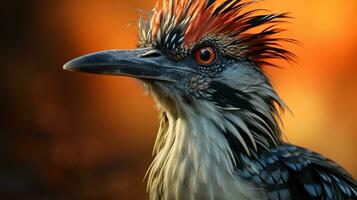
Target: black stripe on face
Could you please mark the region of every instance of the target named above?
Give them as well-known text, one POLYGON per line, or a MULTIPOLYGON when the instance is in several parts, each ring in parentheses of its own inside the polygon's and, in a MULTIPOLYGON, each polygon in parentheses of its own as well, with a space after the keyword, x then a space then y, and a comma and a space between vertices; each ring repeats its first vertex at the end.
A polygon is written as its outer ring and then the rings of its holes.
POLYGON ((253 112, 255 112, 256 109, 254 107, 250 102, 252 98, 247 94, 246 94, 227 85, 220 82, 215 81, 210 83, 209 88, 213 90, 211 94, 211 101, 215 102, 217 106, 224 108, 232 107, 236 108, 243 109, 253 112))
MULTIPOLYGON (((212 101, 218 106, 222 108, 235 108, 243 110, 248 111, 256 115, 266 122, 271 129, 274 130, 276 129, 276 121, 271 121, 267 115, 266 117, 263 113, 259 112, 251 102, 254 100, 250 95, 243 92, 239 90, 237 90, 227 85, 220 82, 214 81, 215 82, 211 82, 209 88, 213 90, 211 94, 211 98, 210 100, 212 101)), ((269 111, 272 112, 277 110, 274 106, 274 101, 269 99, 270 100, 265 100, 265 101, 270 109, 269 111)), ((271 117, 274 118, 274 116, 271 117)))
MULTIPOLYGON (((250 103, 251 97, 248 95, 227 85, 220 82, 215 81, 210 83, 209 87, 211 90, 211 100, 218 106, 224 108, 237 108, 247 110, 252 112, 256 112, 254 106, 250 103)), ((246 152, 242 145, 236 136, 230 132, 226 130, 221 130, 223 135, 227 141, 233 154, 237 165, 236 167, 240 168, 240 154, 246 154, 246 152)), ((239 132, 248 146, 251 146, 252 144, 248 136, 244 132, 243 130, 238 127, 236 127, 239 132)), ((235 124, 231 122, 233 125, 235 124)))
MULTIPOLYGON (((268 130, 274 130, 273 136, 279 133, 277 130, 277 123, 275 120, 274 115, 270 118, 257 110, 251 102, 254 100, 252 96, 241 91, 235 89, 223 83, 219 82, 211 82, 209 87, 211 90, 211 101, 221 108, 236 108, 245 111, 253 113, 266 123, 261 123, 261 125, 268 130)), ((243 149, 241 144, 237 138, 232 133, 222 130, 224 136, 228 142, 231 149, 235 155, 245 154, 245 150, 243 149)), ((244 116, 242 119, 246 124, 251 131, 261 136, 266 139, 269 143, 274 144, 274 142, 267 135, 267 134, 262 132, 254 126, 254 123, 260 123, 260 122, 245 121, 244 116)), ((234 125, 241 134, 245 142, 250 148, 252 151, 252 141, 245 133, 241 128, 230 121, 234 125)), ((274 105, 272 100, 266 100, 267 108, 271 113, 274 105)), ((264 149, 260 148, 258 143, 258 151, 262 150, 264 149)), ((235 156, 237 161, 240 159, 235 156)))

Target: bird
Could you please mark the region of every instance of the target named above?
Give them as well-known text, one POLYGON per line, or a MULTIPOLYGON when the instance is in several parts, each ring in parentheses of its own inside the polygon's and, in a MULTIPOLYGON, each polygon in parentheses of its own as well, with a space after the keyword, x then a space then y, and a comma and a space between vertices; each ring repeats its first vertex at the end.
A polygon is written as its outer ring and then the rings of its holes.
POLYGON ((223 200, 247 199, 270 200, 286 200, 317 199, 330 200, 357 199, 357 183, 350 173, 333 161, 311 150, 291 144, 283 139, 282 122, 281 116, 288 107, 276 92, 264 68, 277 65, 271 60, 280 59, 290 62, 296 59, 295 54, 285 48, 285 43, 297 43, 292 39, 279 37, 279 33, 286 31, 279 26, 290 19, 289 13, 274 13, 265 9, 250 8, 257 0, 158 0, 152 11, 142 16, 138 22, 139 30, 139 41, 136 49, 122 50, 109 50, 88 54, 71 60, 63 66, 64 70, 91 73, 134 77, 141 83, 145 91, 156 101, 160 117, 160 124, 153 152, 155 157, 147 172, 147 191, 151 200, 208 200, 212 199, 223 200))

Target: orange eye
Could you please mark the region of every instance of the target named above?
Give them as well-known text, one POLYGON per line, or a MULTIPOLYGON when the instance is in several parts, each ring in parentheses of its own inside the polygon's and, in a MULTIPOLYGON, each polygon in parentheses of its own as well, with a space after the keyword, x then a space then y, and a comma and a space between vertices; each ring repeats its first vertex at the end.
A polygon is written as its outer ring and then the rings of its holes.
POLYGON ((214 48, 210 46, 205 46, 200 48, 199 48, 195 50, 194 54, 194 58, 195 58, 197 64, 202 65, 210 65, 214 63, 216 59, 217 55, 217 54, 214 48))

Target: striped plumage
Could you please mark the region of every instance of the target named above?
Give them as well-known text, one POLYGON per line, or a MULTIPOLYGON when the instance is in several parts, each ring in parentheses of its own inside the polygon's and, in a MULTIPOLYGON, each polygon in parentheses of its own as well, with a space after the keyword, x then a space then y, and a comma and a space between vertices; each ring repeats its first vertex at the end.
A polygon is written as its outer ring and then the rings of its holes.
POLYGON ((281 46, 281 42, 295 42, 294 40, 277 37, 282 30, 277 26, 287 18, 287 14, 273 14, 261 9, 247 10, 248 6, 257 1, 229 0, 158 0, 157 5, 147 19, 142 18, 139 23, 139 48, 135 50, 111 50, 88 55, 76 59, 66 64, 64 68, 68 70, 107 74, 131 76, 139 79, 148 93, 156 100, 160 114, 160 127, 154 149, 155 158, 148 172, 148 191, 152 200, 167 199, 250 199, 273 200, 323 199, 330 200, 357 199, 357 183, 348 172, 329 159, 303 148, 284 142, 282 136, 280 115, 286 106, 273 88, 268 78, 262 70, 262 65, 272 65, 269 60, 277 58, 291 60, 295 55, 281 46))

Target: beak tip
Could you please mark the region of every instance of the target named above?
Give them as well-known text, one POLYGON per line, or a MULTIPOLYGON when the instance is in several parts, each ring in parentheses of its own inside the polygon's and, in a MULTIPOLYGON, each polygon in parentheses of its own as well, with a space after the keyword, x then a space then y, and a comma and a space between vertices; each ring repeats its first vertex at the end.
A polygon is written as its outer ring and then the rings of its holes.
POLYGON ((70 71, 71 68, 69 64, 70 64, 68 61, 67 63, 63 65, 63 70, 68 71, 70 71))
POLYGON ((64 69, 62 70, 69 71, 73 71, 73 67, 72 66, 71 61, 67 62, 66 64, 64 64, 62 68, 64 69))
POLYGON ((63 65, 63 70, 68 71, 76 71, 79 69, 75 69, 79 66, 80 66, 78 62, 75 62, 79 59, 74 59, 69 61, 63 65))

